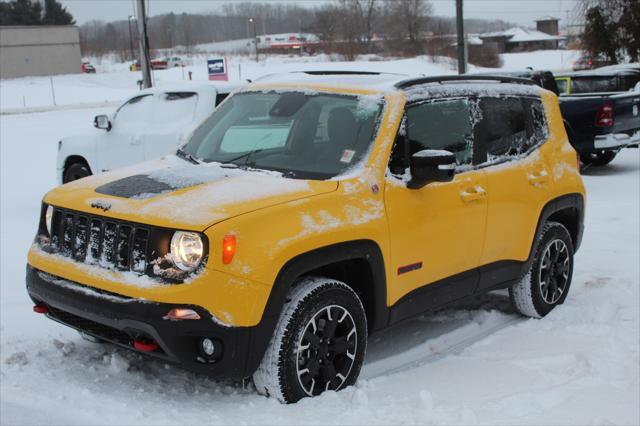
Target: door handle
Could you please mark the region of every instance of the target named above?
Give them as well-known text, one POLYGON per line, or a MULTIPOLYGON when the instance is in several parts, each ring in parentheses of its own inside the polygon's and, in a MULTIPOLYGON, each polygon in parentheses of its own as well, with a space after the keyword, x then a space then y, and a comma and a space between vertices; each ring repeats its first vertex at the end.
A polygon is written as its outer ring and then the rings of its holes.
POLYGON ((533 185, 538 185, 543 184, 547 182, 549 178, 549 176, 546 170, 542 170, 537 174, 530 174, 528 177, 529 182, 533 185))
POLYGON ((465 202, 470 202, 482 199, 486 197, 486 191, 481 186, 477 186, 467 190, 465 190, 460 193, 461 199, 465 202))

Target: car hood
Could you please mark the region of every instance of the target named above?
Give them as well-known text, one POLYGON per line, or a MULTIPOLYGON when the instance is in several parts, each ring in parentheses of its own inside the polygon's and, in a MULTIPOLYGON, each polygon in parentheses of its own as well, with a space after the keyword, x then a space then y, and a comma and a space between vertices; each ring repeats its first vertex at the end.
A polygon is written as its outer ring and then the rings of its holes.
POLYGON ((135 222, 171 228, 201 231, 213 224, 241 214, 279 204, 334 191, 338 185, 338 181, 315 181, 284 178, 278 173, 226 167, 218 163, 202 164, 193 164, 174 156, 168 156, 157 160, 89 177, 55 188, 45 196, 44 202, 58 207, 135 222))

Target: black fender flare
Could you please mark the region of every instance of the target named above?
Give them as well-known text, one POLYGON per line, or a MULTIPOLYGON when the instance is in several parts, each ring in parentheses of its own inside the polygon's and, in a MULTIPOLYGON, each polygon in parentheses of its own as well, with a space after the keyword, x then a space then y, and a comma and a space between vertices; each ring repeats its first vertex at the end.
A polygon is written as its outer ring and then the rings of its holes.
POLYGON ((371 269, 373 280, 372 286, 375 295, 373 324, 369 324, 369 328, 373 330, 385 327, 388 322, 389 314, 387 304, 386 277, 384 260, 380 247, 373 240, 355 240, 330 245, 312 250, 298 255, 288 261, 280 270, 275 281, 265 307, 260 323, 255 327, 249 350, 246 368, 247 375, 251 375, 258 367, 274 332, 288 294, 297 278, 312 270, 346 260, 365 260, 371 269))
POLYGON ((542 232, 544 225, 553 214, 566 209, 576 209, 578 213, 578 226, 574 244, 574 253, 578 250, 581 244, 584 227, 584 199, 581 193, 569 193, 551 200, 544 206, 540 214, 528 258, 524 265, 521 276, 524 276, 529 269, 535 253, 536 245, 542 232))

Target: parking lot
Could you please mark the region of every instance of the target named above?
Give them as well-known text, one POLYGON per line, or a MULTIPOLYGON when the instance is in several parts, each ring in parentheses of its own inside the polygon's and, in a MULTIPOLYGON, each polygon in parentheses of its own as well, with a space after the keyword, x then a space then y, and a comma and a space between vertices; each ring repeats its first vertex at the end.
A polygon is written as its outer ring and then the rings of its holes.
POLYGON ((82 109, 0 116, 1 170, 1 382, 3 423, 24 422, 24 412, 29 412, 29 421, 68 424, 126 422, 132 424, 165 423, 281 423, 285 424, 316 423, 492 423, 587 423, 640 423, 638 410, 639 340, 639 285, 640 149, 626 149, 607 167, 587 169, 583 175, 588 193, 585 237, 578 253, 571 293, 566 303, 543 320, 523 320, 512 312, 503 293, 492 294, 482 300, 403 323, 370 338, 368 362, 357 385, 340 393, 339 397, 330 392, 293 408, 256 395, 248 384, 211 381, 131 353, 85 342, 74 332, 33 314, 24 286, 26 254, 35 233, 42 195, 55 185, 55 163, 57 142, 61 137, 87 128, 95 114, 104 113, 105 109, 82 109))

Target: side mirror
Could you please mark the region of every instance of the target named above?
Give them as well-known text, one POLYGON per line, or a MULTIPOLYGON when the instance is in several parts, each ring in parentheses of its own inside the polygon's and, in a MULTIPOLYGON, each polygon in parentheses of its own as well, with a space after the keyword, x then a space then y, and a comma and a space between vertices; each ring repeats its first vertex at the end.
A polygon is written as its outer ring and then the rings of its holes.
POLYGON ((112 125, 107 115, 96 115, 94 119, 94 127, 108 131, 110 131, 112 127, 112 125))
POLYGON ((441 150, 422 150, 412 155, 410 165, 411 180, 407 183, 407 187, 411 189, 418 189, 423 187, 430 182, 448 182, 453 180, 457 163, 455 155, 449 151, 441 150))

